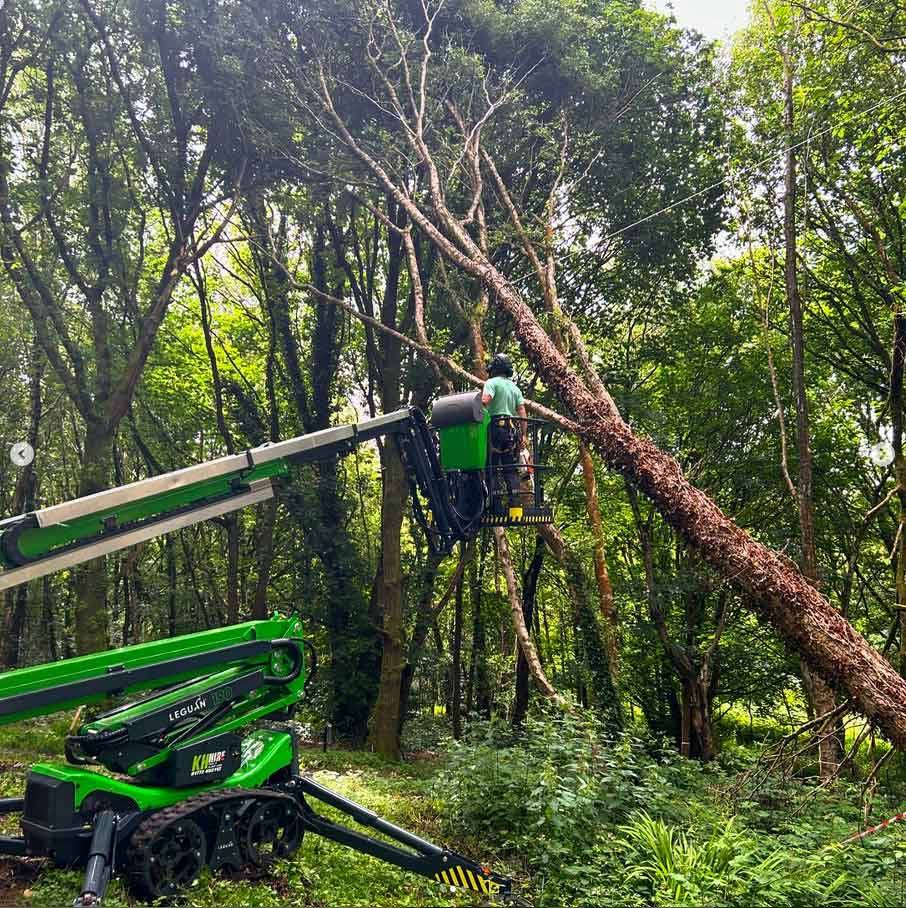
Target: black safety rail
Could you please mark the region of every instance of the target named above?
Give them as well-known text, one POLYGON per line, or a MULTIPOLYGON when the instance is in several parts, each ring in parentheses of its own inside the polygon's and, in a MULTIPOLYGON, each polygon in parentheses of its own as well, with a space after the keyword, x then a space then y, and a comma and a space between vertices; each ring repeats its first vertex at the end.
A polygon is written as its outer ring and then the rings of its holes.
MULTIPOLYGON (((487 470, 490 501, 481 521, 483 525, 498 526, 527 526, 550 523, 553 519, 552 509, 546 504, 544 495, 545 475, 552 467, 544 463, 539 455, 542 433, 553 426, 549 421, 531 417, 493 417, 490 429, 492 431, 495 422, 509 421, 517 425, 526 424, 528 428, 530 461, 523 465, 517 460, 516 468, 517 474, 525 467, 531 471, 532 492, 531 505, 525 504, 525 491, 519 491, 523 515, 516 517, 512 516, 506 503, 508 492, 504 473, 508 467, 493 464, 490 452, 487 470)), ((524 481, 520 479, 520 488, 524 487, 524 481)))

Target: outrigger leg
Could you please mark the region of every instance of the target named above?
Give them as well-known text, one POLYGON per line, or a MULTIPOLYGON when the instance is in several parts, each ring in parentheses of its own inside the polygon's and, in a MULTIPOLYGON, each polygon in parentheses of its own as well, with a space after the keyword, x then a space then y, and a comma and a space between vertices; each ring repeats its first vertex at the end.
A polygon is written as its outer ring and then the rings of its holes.
POLYGON ((303 794, 316 799, 348 815, 356 822, 390 838, 412 850, 406 850, 363 834, 327 819, 313 810, 302 797, 304 824, 308 830, 363 853, 442 883, 471 890, 486 896, 496 896, 506 901, 512 901, 512 881, 456 853, 433 844, 381 818, 374 812, 328 789, 306 776, 299 776, 293 781, 303 794))
POLYGON ((115 862, 117 815, 113 810, 102 810, 95 819, 89 854, 80 894, 74 901, 74 908, 91 908, 101 903, 111 878, 115 862))

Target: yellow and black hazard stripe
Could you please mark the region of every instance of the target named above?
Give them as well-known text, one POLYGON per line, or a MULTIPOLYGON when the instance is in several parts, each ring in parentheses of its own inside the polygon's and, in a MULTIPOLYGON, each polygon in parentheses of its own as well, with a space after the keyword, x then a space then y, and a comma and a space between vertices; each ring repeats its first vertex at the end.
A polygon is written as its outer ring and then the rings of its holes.
POLYGON ((455 865, 434 874, 434 880, 449 885, 468 889, 486 895, 495 895, 501 890, 500 884, 489 878, 479 871, 474 871, 467 866, 455 865))
POLYGON ((481 521, 483 525, 500 526, 512 526, 542 524, 551 523, 552 519, 551 514, 524 514, 518 517, 511 517, 508 515, 485 514, 481 521))

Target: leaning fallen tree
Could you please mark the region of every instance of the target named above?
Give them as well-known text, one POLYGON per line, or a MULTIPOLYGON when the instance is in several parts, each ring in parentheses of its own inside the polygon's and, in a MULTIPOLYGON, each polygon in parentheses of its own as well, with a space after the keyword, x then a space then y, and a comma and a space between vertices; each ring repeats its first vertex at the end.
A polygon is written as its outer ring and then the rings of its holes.
MULTIPOLYGON (((387 103, 403 127, 401 133, 414 152, 427 180, 430 208, 422 205, 403 182, 394 178, 394 169, 373 157, 355 137, 335 106, 323 67, 313 91, 336 136, 408 215, 410 221, 447 261, 486 287, 498 306, 511 318, 515 334, 526 356, 573 417, 573 431, 600 455, 607 466, 623 475, 650 499, 665 520, 697 551, 708 564, 744 595, 744 602, 773 627, 816 673, 848 694, 854 706, 881 729, 900 750, 906 748, 906 680, 811 586, 791 561, 757 541, 722 512, 718 505, 686 478, 678 462, 648 439, 637 435, 622 418, 609 393, 590 378, 583 346, 574 343, 573 354, 586 370, 586 380, 568 363, 516 288, 477 243, 468 228, 481 204, 481 178, 467 216, 460 217, 448 208, 443 179, 426 140, 424 111, 426 106, 424 73, 430 56, 427 37, 422 44, 421 79, 408 80, 406 107, 392 90, 386 73, 379 73, 388 89, 387 103)), ((467 133, 462 157, 474 168, 490 163, 480 148, 480 127, 467 133)))
POLYGON ((746 600, 819 675, 851 696, 856 707, 883 730, 900 749, 906 748, 906 680, 809 584, 794 563, 755 540, 687 479, 677 461, 646 438, 636 435, 611 405, 595 397, 556 349, 516 290, 489 264, 483 273, 503 309, 512 316, 521 347, 548 384, 575 416, 577 434, 597 451, 608 466, 627 477, 652 502, 668 524, 695 548, 709 565, 746 595, 746 600))

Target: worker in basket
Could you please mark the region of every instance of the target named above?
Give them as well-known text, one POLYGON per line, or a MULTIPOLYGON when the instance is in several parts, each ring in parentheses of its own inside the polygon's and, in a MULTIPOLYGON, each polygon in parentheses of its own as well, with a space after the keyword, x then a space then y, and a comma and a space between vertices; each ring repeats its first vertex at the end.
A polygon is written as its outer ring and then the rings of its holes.
POLYGON ((487 368, 489 377, 483 386, 482 401, 491 416, 489 445, 492 480, 496 491, 503 492, 500 481, 502 475, 508 496, 508 503, 511 517, 521 517, 520 488, 517 466, 521 450, 527 447, 527 418, 523 395, 517 384, 512 380, 513 366, 508 356, 498 353, 493 356, 487 368))

